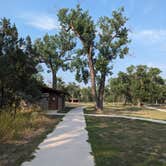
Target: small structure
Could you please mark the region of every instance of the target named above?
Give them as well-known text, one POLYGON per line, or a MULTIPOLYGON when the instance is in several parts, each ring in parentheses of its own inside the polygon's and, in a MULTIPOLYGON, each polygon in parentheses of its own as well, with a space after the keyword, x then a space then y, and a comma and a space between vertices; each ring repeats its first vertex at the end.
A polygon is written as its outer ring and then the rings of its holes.
POLYGON ((80 102, 79 101, 79 99, 77 98, 71 98, 70 97, 69 102, 76 103, 80 102))
POLYGON ((60 90, 56 90, 52 88, 47 87, 43 87, 41 88, 42 96, 42 97, 40 101, 40 106, 45 110, 59 110, 57 111, 64 109, 65 105, 65 96, 68 94, 65 92, 60 90))

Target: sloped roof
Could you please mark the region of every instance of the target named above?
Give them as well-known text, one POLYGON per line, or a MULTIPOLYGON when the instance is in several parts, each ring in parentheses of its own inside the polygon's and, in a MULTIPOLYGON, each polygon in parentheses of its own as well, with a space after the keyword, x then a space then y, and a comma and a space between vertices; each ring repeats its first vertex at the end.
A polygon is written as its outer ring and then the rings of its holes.
POLYGON ((50 92, 54 93, 59 94, 70 95, 68 93, 64 91, 51 88, 47 87, 41 87, 41 92, 44 93, 52 93, 50 92))

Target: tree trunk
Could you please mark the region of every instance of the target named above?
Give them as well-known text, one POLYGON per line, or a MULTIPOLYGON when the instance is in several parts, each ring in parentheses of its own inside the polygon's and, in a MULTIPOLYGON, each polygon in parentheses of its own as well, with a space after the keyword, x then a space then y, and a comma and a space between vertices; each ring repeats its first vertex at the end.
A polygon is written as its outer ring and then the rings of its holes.
POLYGON ((52 88, 56 89, 57 87, 57 79, 56 75, 57 73, 55 69, 54 71, 55 67, 54 69, 51 59, 51 55, 50 58, 49 63, 52 74, 52 88))
POLYGON ((97 103, 98 107, 98 111, 102 111, 103 110, 103 106, 104 94, 105 80, 105 78, 106 76, 104 72, 102 75, 101 73, 101 78, 99 83, 98 96, 98 105, 97 103))
POLYGON ((123 105, 126 105, 127 103, 127 98, 125 96, 123 105))
POLYGON ((17 110, 15 105, 14 108, 14 115, 13 116, 15 120, 16 116, 17 111, 15 110, 17 110))
POLYGON ((52 88, 55 89, 57 88, 57 79, 56 72, 52 69, 51 68, 52 72, 52 88))
POLYGON ((141 100, 139 99, 137 99, 137 106, 140 107, 141 107, 141 100))
POLYGON ((91 86, 91 90, 94 102, 95 102, 95 107, 97 111, 99 108, 98 103, 96 90, 96 86, 95 73, 94 66, 92 58, 92 46, 90 46, 88 56, 88 63, 90 71, 91 86))
POLYGON ((0 108, 2 108, 4 103, 3 104, 4 98, 4 88, 2 83, 1 90, 1 95, 0 108))
MULTIPOLYGON (((96 87, 95 72, 94 67, 92 53, 93 55, 93 45, 90 45, 90 46, 87 53, 88 59, 88 64, 90 71, 91 87, 91 92, 93 97, 94 103, 95 101, 95 107, 97 111, 98 109, 98 105, 97 96, 96 87)), ((77 30, 75 30, 75 28, 72 23, 71 21, 70 26, 70 27, 76 35, 80 40, 81 41, 84 48, 86 48, 85 45, 83 38, 81 36, 77 30)))
POLYGON ((158 104, 158 100, 156 98, 156 106, 158 104))

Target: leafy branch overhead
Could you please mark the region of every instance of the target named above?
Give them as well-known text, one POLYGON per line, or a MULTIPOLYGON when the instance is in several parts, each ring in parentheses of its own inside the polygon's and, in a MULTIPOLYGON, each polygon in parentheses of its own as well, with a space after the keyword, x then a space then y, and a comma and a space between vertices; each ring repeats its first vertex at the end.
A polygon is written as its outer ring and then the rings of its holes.
POLYGON ((44 39, 37 39, 35 42, 35 47, 37 52, 40 56, 40 60, 41 62, 46 64, 49 70, 47 71, 52 73, 52 85, 55 89, 57 86, 57 72, 61 69, 65 71, 68 69, 68 60, 70 60, 70 52, 75 46, 75 42, 73 39, 72 35, 68 35, 64 30, 64 32, 60 32, 60 33, 53 36, 47 34, 42 38, 44 39), (67 57, 66 55, 67 53, 67 57))

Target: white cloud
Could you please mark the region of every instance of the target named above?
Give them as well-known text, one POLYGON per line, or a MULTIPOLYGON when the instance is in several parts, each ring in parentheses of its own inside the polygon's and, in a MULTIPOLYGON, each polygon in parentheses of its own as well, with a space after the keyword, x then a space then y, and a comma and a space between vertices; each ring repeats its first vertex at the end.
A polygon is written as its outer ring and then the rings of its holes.
POLYGON ((141 44, 141 45, 146 47, 147 48, 154 48, 159 51, 165 53, 166 53, 166 29, 159 30, 157 29, 147 29, 145 30, 138 31, 132 32, 130 35, 131 40, 132 38, 132 43, 137 44, 141 44))
POLYGON ((146 66, 152 67, 156 67, 161 69, 166 70, 166 68, 165 64, 160 64, 162 63, 159 64, 151 62, 150 62, 146 64, 148 65, 146 66))
POLYGON ((25 20, 25 24, 26 24, 41 30, 48 30, 59 29, 59 24, 57 20, 56 16, 52 16, 44 13, 25 13, 23 14, 19 17, 25 20))
POLYGON ((132 33, 131 36, 134 40, 140 40, 146 42, 154 43, 158 43, 161 42, 166 41, 166 30, 154 30, 148 29, 150 30, 146 29, 148 30, 143 30, 132 33))

